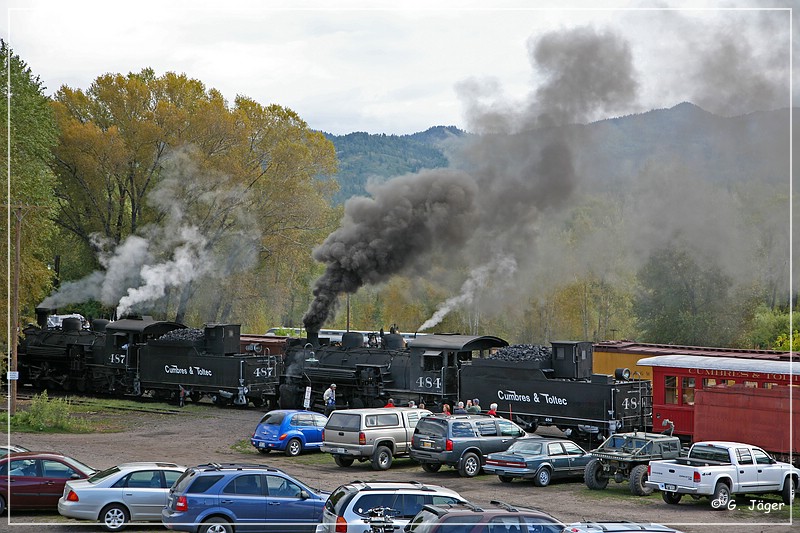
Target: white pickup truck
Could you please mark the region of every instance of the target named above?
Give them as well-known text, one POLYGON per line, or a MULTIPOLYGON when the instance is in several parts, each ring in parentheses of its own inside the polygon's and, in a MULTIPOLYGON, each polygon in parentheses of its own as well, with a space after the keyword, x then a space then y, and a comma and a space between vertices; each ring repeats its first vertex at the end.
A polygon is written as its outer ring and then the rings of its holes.
POLYGON ((727 509, 733 494, 781 493, 784 504, 792 504, 800 475, 800 470, 787 463, 778 462, 761 449, 750 445, 731 442, 707 441, 695 443, 690 449, 687 457, 669 460, 649 461, 647 486, 661 490, 665 503, 677 505, 684 494, 710 497, 712 508, 720 510, 727 509))

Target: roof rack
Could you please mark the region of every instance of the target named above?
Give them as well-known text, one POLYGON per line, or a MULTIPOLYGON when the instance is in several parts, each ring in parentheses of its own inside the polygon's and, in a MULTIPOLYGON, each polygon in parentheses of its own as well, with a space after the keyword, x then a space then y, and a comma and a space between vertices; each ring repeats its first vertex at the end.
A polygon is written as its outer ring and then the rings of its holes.
POLYGON ((220 470, 224 468, 237 469, 266 469, 272 471, 277 471, 279 470, 264 464, 242 463, 208 463, 203 465, 199 465, 199 468, 204 468, 207 470, 220 470))
POLYGON ((508 503, 502 501, 496 500, 492 500, 491 499, 490 504, 500 507, 510 512, 518 512, 518 509, 508 503))

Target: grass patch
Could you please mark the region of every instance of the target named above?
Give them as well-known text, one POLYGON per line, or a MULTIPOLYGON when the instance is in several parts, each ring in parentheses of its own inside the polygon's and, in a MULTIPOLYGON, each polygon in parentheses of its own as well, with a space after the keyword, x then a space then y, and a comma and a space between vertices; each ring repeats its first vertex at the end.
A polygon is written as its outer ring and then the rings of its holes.
MULTIPOLYGON (((13 431, 28 432, 73 433, 87 433, 93 430, 92 426, 83 418, 74 416, 73 406, 69 399, 62 398, 50 399, 45 391, 40 394, 34 396, 27 409, 16 413, 11 417, 10 426, 13 431)), ((5 421, 8 425, 8 415, 5 413, 5 421)))

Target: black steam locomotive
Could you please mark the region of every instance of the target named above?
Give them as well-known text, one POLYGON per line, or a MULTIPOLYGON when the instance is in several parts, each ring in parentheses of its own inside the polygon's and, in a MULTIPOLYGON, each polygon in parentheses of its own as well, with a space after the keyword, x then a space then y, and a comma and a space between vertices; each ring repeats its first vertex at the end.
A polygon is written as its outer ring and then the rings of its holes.
POLYGON ((581 434, 601 436, 616 432, 650 427, 652 418, 651 383, 645 380, 630 380, 627 373, 620 371, 618 376, 596 375, 592 373, 593 344, 589 342, 553 342, 552 348, 536 347, 534 358, 516 356, 508 360, 508 350, 520 350, 499 338, 490 336, 432 335, 419 336, 406 342, 399 334, 382 335, 378 346, 364 346, 361 333, 346 333, 340 345, 324 345, 314 335, 290 345, 285 358, 285 372, 281 379, 280 407, 324 409, 322 393, 332 382, 337 384, 336 394, 337 408, 382 407, 389 397, 399 406, 412 400, 435 410, 445 403, 452 405, 459 400, 479 398, 485 410, 492 403, 498 403, 498 412, 533 429, 540 425, 550 425, 581 434))
POLYGON ((154 320, 149 317, 131 317, 111 322, 100 319, 92 321, 91 329, 84 329, 79 318, 65 318, 59 327, 48 326, 47 318, 51 309, 38 308, 37 323, 26 328, 19 348, 18 365, 21 386, 29 384, 40 389, 76 390, 82 392, 140 396, 147 394, 159 399, 183 401, 186 397, 198 402, 205 395, 218 405, 233 404, 242 406, 252 403, 257 406, 276 402, 281 368, 281 349, 271 351, 260 342, 243 342, 238 325, 224 324, 211 324, 199 331, 178 323, 154 320))

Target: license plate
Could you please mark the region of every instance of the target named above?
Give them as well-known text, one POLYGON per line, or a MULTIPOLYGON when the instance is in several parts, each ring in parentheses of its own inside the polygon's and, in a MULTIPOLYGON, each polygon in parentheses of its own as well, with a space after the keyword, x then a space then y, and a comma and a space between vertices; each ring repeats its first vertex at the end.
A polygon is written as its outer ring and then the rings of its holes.
POLYGON ((673 484, 665 484, 664 486, 664 490, 669 491, 673 491, 677 490, 677 486, 673 484))
POLYGON ((423 441, 422 444, 423 448, 431 448, 433 447, 433 443, 431 442, 423 441))
POLYGON ((343 448, 336 448, 334 451, 334 453, 343 454, 345 453, 345 449, 343 448))
POLYGON ((260 447, 258 448, 264 448, 266 447, 266 443, 264 442, 259 442, 258 446, 260 447))

